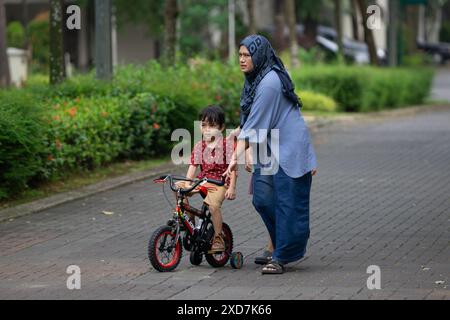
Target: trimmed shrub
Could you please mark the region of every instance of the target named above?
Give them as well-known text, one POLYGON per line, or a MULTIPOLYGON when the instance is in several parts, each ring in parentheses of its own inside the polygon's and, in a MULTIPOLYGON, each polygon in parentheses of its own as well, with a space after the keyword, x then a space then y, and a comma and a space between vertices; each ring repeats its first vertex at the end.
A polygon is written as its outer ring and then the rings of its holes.
POLYGON ((42 168, 42 158, 45 153, 45 143, 46 125, 44 121, 45 111, 41 104, 34 99, 33 96, 25 92, 17 91, 9 91, 1 93, 0 100, 0 199, 8 197, 25 189, 32 178, 39 174, 42 168))
POLYGON ((9 23, 7 27, 7 41, 8 47, 13 47, 22 49, 23 47, 24 49, 25 41, 25 29, 21 23, 17 21, 12 21, 14 22, 9 23))
POLYGON ((128 116, 122 124, 124 128, 122 139, 128 147, 122 153, 122 157, 136 159, 163 154, 167 154, 172 149, 171 136, 172 131, 178 128, 182 128, 187 129, 192 132, 193 121, 197 119, 197 111, 194 107, 175 102, 167 98, 154 95, 150 93, 140 93, 123 105, 128 116))
POLYGON ((422 68, 408 69, 403 68, 389 69, 384 69, 369 67, 327 66, 312 67, 303 68, 301 72, 295 73, 293 78, 298 88, 310 90, 328 95, 334 99, 339 105, 340 110, 353 112, 358 111, 369 111, 406 106, 416 104, 421 104, 427 97, 431 86, 433 71, 429 69, 422 68))
POLYGON ((309 91, 302 91, 297 93, 301 100, 303 105, 302 110, 307 111, 317 111, 332 112, 336 112, 338 108, 336 102, 332 99, 324 95, 309 91))
POLYGON ((48 117, 49 129, 47 135, 48 153, 45 164, 45 178, 61 175, 65 171, 71 171, 77 169, 91 169, 116 160, 121 153, 130 146, 122 139, 125 129, 122 123, 126 123, 129 116, 126 109, 121 106, 121 100, 117 98, 95 97, 93 98, 59 99, 48 101, 47 105, 52 109, 52 114, 48 117))

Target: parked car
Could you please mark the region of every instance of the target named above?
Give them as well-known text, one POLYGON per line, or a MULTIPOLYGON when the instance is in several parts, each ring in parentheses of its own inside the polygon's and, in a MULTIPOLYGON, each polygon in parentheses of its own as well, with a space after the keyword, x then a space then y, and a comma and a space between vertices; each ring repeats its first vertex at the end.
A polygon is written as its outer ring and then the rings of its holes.
POLYGON ((431 55, 436 63, 443 64, 445 64, 449 59, 450 61, 450 43, 427 43, 419 41, 417 43, 417 48, 431 55))
MULTIPOLYGON (((348 59, 358 64, 370 64, 370 57, 368 47, 366 43, 358 41, 344 37, 342 41, 343 49, 343 55, 348 59)), ((318 45, 324 49, 336 54, 338 51, 337 37, 337 33, 335 29, 328 27, 322 26, 318 26, 318 34, 316 38, 318 45)), ((387 64, 387 52, 381 48, 377 48, 377 53, 378 59, 382 65, 387 64)))
MULTIPOLYGON (((358 41, 344 37, 343 42, 343 53, 345 58, 357 64, 370 64, 370 57, 368 48, 365 42, 358 41)), ((338 51, 337 36, 337 32, 334 28, 320 25, 318 26, 316 40, 318 46, 327 53, 333 57, 338 51)), ((384 65, 388 63, 388 58, 387 53, 385 50, 378 48, 377 53, 380 63, 384 65)), ((304 34, 304 26, 299 23, 296 27, 297 38, 301 38, 304 34)), ((275 35, 275 28, 268 28, 265 32, 271 35, 275 35)), ((285 38, 288 39, 289 30, 286 26, 284 33, 285 38)))

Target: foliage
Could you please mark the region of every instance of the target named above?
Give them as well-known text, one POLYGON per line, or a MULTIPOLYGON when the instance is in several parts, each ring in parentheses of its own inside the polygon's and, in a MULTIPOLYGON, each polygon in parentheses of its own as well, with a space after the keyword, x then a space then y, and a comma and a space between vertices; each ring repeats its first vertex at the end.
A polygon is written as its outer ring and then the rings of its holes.
POLYGON ((45 112, 40 103, 34 99, 32 95, 18 91, 11 91, 9 92, 3 92, 0 97, 0 199, 23 190, 31 179, 38 174, 42 167, 42 158, 45 147, 45 125, 43 121, 45 112))
POLYGON ((406 68, 384 69, 372 67, 316 66, 317 67, 303 67, 302 72, 294 73, 294 80, 297 84, 297 88, 308 89, 325 94, 334 99, 339 105, 342 111, 368 111, 399 107, 415 104, 421 104, 426 99, 430 89, 433 73, 431 69, 419 68, 410 69, 406 68))
POLYGON ((49 32, 50 28, 49 21, 46 19, 42 20, 38 19, 39 20, 34 20, 28 24, 27 28, 27 32, 28 38, 32 48, 32 61, 34 69, 44 73, 47 72, 49 63, 49 57, 50 39, 49 32))
POLYGON ((12 21, 14 22, 9 23, 7 27, 7 42, 9 47, 11 47, 23 49, 25 45, 25 29, 21 23, 17 21, 12 21))
POLYGON ((338 108, 337 103, 333 99, 321 94, 316 93, 311 91, 303 90, 297 92, 297 93, 301 100, 303 105, 302 110, 307 111, 317 111, 332 112, 336 112, 338 108))

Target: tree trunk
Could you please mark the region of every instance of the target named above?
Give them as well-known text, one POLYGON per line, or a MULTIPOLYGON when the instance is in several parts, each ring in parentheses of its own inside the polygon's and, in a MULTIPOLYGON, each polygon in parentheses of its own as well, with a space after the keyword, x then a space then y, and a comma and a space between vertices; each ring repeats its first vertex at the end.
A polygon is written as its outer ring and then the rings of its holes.
POLYGON ((249 16, 249 26, 248 30, 249 34, 256 34, 257 30, 256 31, 255 14, 255 0, 248 0, 246 1, 247 5, 247 8, 249 16))
POLYGON ((298 57, 298 48, 296 28, 296 17, 295 0, 285 0, 285 15, 286 19, 284 19, 288 22, 289 32, 289 42, 291 61, 292 68, 298 67, 300 63, 298 57))
POLYGON ((112 23, 111 18, 112 14, 111 7, 112 5, 111 0, 95 0, 95 55, 96 75, 98 79, 105 80, 111 80, 113 76, 112 51, 112 23))
POLYGON ((341 0, 334 0, 335 18, 336 29, 337 33, 337 37, 336 41, 338 46, 338 56, 342 56, 343 54, 343 50, 342 35, 343 37, 342 30, 342 13, 341 0))
POLYGON ((7 54, 6 29, 6 16, 5 9, 4 0, 0 0, 0 87, 8 87, 10 84, 10 75, 8 59, 7 54))
POLYGON ((308 16, 305 19, 305 31, 304 33, 305 37, 304 41, 304 45, 306 49, 309 49, 315 46, 317 42, 316 39, 317 35, 318 23, 316 19, 310 15, 306 15, 308 16))
POLYGON ((50 0, 50 84, 53 85, 60 83, 64 80, 65 76, 64 66, 63 47, 62 22, 63 15, 62 8, 63 8, 61 0, 50 0))
POLYGON ((280 51, 285 49, 285 43, 284 32, 285 24, 283 11, 284 3, 285 0, 279 0, 275 2, 275 37, 274 46, 276 50, 280 51))
POLYGON ((164 44, 165 60, 168 65, 175 65, 176 53, 175 49, 176 47, 176 25, 177 17, 179 12, 178 7, 177 0, 166 0, 165 9, 165 33, 164 44))
POLYGON ((352 24, 353 38, 357 41, 361 41, 359 28, 358 17, 358 5, 356 4, 356 0, 351 0, 352 24))
POLYGON ((367 7, 365 0, 356 0, 356 3, 358 7, 361 17, 363 17, 362 21, 364 32, 364 39, 367 45, 369 53, 371 65, 379 65, 378 56, 377 56, 375 43, 372 31, 366 26, 366 14, 365 10, 367 7))
POLYGON ((406 28, 407 32, 406 36, 407 54, 413 54, 417 52, 417 43, 418 31, 419 9, 419 5, 410 5, 406 7, 406 28))
POLYGON ((228 55, 229 63, 231 64, 235 63, 234 59, 236 52, 236 35, 235 22, 236 24, 235 17, 236 9, 234 0, 228 0, 228 55))

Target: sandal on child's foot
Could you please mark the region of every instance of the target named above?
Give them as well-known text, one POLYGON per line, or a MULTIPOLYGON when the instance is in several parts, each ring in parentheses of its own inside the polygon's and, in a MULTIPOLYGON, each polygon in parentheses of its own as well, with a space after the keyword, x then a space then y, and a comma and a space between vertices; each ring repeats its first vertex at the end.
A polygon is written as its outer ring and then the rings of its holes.
POLYGON ((264 266, 262 270, 262 274, 282 274, 285 272, 285 268, 284 265, 276 261, 272 260, 269 263, 264 266))
POLYGON ((271 261, 272 259, 272 252, 265 250, 262 256, 256 257, 254 263, 260 265, 265 265, 271 261))
POLYGON ((214 240, 212 245, 211 248, 208 253, 217 253, 225 251, 225 244, 223 239, 220 235, 216 235, 215 237, 214 235, 214 240))

